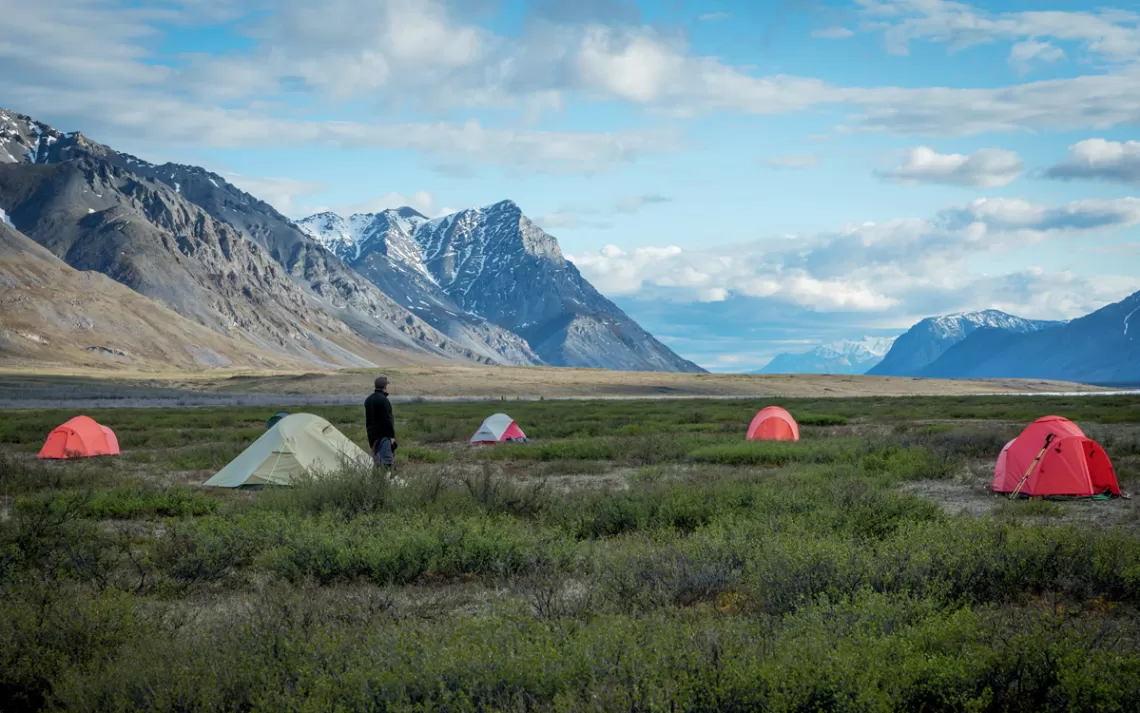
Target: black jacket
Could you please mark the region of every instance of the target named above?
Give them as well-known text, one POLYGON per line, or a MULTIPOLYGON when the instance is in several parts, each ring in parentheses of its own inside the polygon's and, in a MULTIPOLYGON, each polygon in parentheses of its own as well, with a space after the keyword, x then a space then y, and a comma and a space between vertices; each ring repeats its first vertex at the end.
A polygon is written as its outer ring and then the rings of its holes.
POLYGON ((375 444, 385 437, 395 439, 393 414, 391 404, 386 393, 379 391, 375 391, 364 402, 365 409, 367 437, 370 447, 375 447, 375 444))

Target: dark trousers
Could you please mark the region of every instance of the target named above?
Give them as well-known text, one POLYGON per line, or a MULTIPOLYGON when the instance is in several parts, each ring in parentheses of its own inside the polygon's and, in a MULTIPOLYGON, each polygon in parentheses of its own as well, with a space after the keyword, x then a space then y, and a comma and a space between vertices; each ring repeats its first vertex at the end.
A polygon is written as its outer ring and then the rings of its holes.
POLYGON ((374 446, 373 453, 374 464, 380 466, 391 468, 394 464, 394 447, 390 438, 385 437, 380 439, 374 446))

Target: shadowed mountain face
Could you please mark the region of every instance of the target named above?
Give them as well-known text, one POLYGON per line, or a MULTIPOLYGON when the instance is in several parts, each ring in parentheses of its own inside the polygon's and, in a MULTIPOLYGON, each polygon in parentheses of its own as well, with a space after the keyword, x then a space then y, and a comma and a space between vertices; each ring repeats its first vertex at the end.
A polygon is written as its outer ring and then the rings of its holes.
POLYGON ((619 308, 596 291, 563 256, 556 240, 526 218, 513 202, 507 201, 430 220, 408 208, 345 218, 326 212, 301 220, 302 227, 332 251, 429 322, 437 325, 440 315, 481 320, 501 330, 521 336, 543 362, 553 365, 609 368, 613 369, 699 372, 704 369, 680 357, 643 330, 619 308))
POLYGON ((229 337, 186 318, 98 272, 75 270, 49 250, 5 224, 0 222, 0 351, 7 360, 27 363, 64 362, 99 368, 120 368, 125 366, 194 368, 234 366, 273 368, 302 368, 303 362, 271 353, 239 331, 229 337))
POLYGON ((0 109, 0 207, 16 227, 77 269, 97 270, 211 329, 223 332, 246 331, 264 348, 323 366, 364 366, 397 361, 505 363, 457 342, 409 312, 269 207, 203 170, 192 167, 150 164, 90 141, 78 133, 64 134, 29 118, 0 109))
POLYGON ((1120 302, 1111 304, 1084 317, 1044 330, 1017 332, 992 328, 979 329, 949 349, 920 373, 924 376, 965 378, 1006 377, 1060 379, 1089 383, 1140 383, 1140 291, 1120 302))
POLYGON ((966 338, 976 330, 986 328, 1011 333, 1029 333, 1057 326, 1062 322, 1029 320, 995 310, 967 313, 928 318, 921 321, 905 333, 898 337, 885 357, 866 373, 873 375, 896 376, 919 376, 924 369, 936 361, 949 349, 966 338))

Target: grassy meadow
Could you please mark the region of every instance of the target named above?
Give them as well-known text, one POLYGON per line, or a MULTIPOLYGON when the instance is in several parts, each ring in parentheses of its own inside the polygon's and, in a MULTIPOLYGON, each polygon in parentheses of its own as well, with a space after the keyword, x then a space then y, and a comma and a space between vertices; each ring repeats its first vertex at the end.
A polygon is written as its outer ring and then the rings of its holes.
MULTIPOLYGON (((997 451, 1035 417, 1066 415, 1106 447, 1126 493, 1140 485, 1140 397, 1080 397, 781 399, 802 425, 799 443, 746 443, 743 432, 764 400, 441 403, 397 404, 399 484, 353 471, 290 488, 227 490, 198 487, 261 434, 276 408, 115 409, 87 413, 118 433, 122 456, 61 463, 34 458, 48 432, 75 412, 0 410, 0 708, 6 711, 676 711, 1019 712, 1134 711, 1140 696, 1140 513, 1132 501, 1010 501, 986 492, 997 451), (514 416, 533 442, 486 448, 466 444, 484 417, 498 409, 514 416)), ((300 410, 323 416, 364 447, 362 407, 307 406, 300 410)))

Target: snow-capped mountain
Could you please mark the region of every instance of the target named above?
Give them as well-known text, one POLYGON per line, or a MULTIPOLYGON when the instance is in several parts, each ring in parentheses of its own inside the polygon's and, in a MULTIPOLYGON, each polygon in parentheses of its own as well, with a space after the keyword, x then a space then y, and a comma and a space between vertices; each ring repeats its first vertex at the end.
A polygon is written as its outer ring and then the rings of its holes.
POLYGON ((957 378, 1030 378, 1053 379, 1091 383, 1140 383, 1140 291, 1121 301, 1108 305, 1088 315, 1045 330, 1013 331, 1006 329, 980 328, 953 346, 922 371, 921 376, 957 378))
POLYGON ((699 367, 677 355, 646 332, 594 288, 563 255, 556 240, 524 216, 518 206, 509 200, 489 206, 467 210, 430 220, 408 208, 343 218, 326 212, 298 221, 303 229, 408 308, 433 324, 444 316, 480 319, 523 339, 546 364, 634 370, 704 371, 699 367))
POLYGON ((412 234, 428 220, 410 207, 376 213, 356 214, 345 218, 329 212, 315 214, 296 223, 302 230, 415 315, 456 341, 476 350, 489 351, 507 363, 518 365, 534 365, 545 363, 520 336, 460 307, 440 286, 425 265, 422 248, 412 234))
POLYGON ((890 350, 877 365, 865 372, 872 375, 903 376, 916 376, 953 346, 965 339, 976 330, 983 328, 1012 333, 1034 332, 1058 326, 1064 322, 1025 319, 996 310, 986 310, 977 312, 961 313, 924 319, 896 339, 890 350))
POLYGON ((893 345, 895 338, 867 337, 861 340, 843 340, 818 347, 807 352, 778 354, 768 365, 753 373, 774 374, 862 374, 880 362, 893 345))

